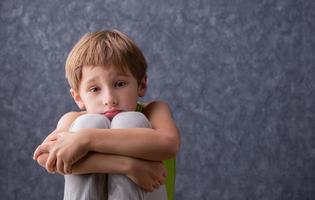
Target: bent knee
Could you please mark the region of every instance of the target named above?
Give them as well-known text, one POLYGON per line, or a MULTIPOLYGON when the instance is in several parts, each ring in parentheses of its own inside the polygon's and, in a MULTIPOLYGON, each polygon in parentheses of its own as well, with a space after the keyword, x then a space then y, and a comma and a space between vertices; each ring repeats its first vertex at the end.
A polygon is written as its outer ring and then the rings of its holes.
POLYGON ((69 130, 72 131, 77 131, 84 128, 109 128, 110 126, 110 122, 108 118, 102 115, 98 114, 85 114, 80 116, 72 123, 72 124, 69 130))
POLYGON ((122 112, 116 115, 112 120, 111 124, 111 128, 151 128, 151 125, 149 121, 143 113, 134 111, 129 111, 127 112, 122 112))

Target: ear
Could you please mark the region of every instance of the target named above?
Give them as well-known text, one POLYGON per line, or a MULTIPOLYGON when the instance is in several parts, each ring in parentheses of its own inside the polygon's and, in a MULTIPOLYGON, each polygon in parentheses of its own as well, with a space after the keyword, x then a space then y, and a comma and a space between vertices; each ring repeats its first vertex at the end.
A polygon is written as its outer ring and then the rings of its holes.
POLYGON ((145 95, 147 87, 147 75, 145 75, 142 79, 138 87, 138 95, 139 97, 143 97, 145 95))
POLYGON ((85 108, 85 106, 78 92, 75 90, 71 88, 70 91, 71 95, 73 98, 78 107, 82 110, 86 109, 85 108))

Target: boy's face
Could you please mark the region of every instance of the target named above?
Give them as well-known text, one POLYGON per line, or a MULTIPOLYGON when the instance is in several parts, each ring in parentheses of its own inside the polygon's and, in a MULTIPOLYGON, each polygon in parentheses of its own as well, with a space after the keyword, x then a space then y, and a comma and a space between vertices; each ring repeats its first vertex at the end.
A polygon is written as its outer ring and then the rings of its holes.
POLYGON ((147 79, 148 78, 144 77, 139 85, 135 78, 130 72, 124 73, 113 67, 93 66, 95 67, 84 66, 82 70, 82 76, 78 91, 71 89, 71 93, 75 101, 80 108, 81 109, 85 109, 89 113, 99 114, 103 114, 109 118, 113 118, 117 113, 124 111, 135 111, 138 97, 144 96, 146 89, 147 79))

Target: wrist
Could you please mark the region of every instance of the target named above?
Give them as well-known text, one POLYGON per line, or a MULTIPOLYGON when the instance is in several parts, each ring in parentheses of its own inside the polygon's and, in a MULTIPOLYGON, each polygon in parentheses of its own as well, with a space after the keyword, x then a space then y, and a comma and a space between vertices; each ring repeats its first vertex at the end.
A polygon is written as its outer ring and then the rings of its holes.
POLYGON ((87 150, 88 151, 92 151, 92 136, 91 131, 88 130, 90 129, 82 129, 76 134, 80 134, 80 139, 79 143, 80 141, 83 147, 84 146, 87 150))
POLYGON ((135 159, 129 157, 125 157, 125 162, 123 166, 124 166, 123 169, 123 171, 122 171, 124 175, 128 176, 128 175, 132 174, 132 173, 134 170, 135 163, 135 159))

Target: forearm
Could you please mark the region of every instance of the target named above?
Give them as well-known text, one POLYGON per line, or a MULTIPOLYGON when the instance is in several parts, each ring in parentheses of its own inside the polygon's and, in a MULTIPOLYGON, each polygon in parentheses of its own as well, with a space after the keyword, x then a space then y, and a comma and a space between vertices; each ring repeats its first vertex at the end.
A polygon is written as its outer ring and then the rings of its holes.
POLYGON ((124 156, 112 155, 91 152, 78 162, 72 166, 72 174, 75 175, 93 173, 119 174, 125 175, 128 177, 136 184, 140 187, 149 192, 152 192, 154 189, 154 185, 159 185, 164 182, 167 173, 165 168, 162 162, 153 162, 124 156))
POLYGON ((91 152, 84 157, 73 165, 72 166, 72 174, 76 175, 78 174, 99 173, 105 173, 126 174, 130 166, 130 161, 132 158, 116 155, 103 154, 99 153, 91 152))
MULTIPOLYGON (((84 157, 80 160, 74 164, 72 166, 72 174, 78 174, 99 173, 109 173, 122 174, 126 174, 128 170, 131 166, 131 162, 133 158, 125 157, 126 156, 113 155, 90 152, 84 157)), ((46 166, 46 162, 49 154, 47 153, 43 153, 38 157, 37 161, 39 165, 45 168, 46 166)))
POLYGON ((179 138, 177 137, 171 136, 171 134, 161 133, 160 131, 148 128, 131 128, 129 129, 83 129, 81 134, 85 134, 88 138, 89 144, 89 150, 101 153, 114 154, 125 156, 140 158, 142 159, 159 161, 169 159, 175 157, 179 147, 179 138))

